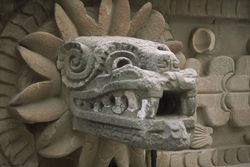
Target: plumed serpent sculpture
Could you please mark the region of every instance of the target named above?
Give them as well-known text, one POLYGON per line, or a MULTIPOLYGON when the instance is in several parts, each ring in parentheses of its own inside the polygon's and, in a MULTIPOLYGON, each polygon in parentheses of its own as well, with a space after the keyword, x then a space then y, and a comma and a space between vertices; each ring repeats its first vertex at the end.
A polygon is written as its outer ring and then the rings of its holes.
MULTIPOLYGON (((164 41, 165 23, 163 16, 152 8, 150 3, 145 4, 130 20, 131 14, 128 0, 102 0, 99 9, 99 16, 96 8, 86 9, 80 0, 64 0, 55 5, 55 19, 63 40, 47 32, 37 32, 29 35, 19 42, 18 50, 26 65, 22 68, 18 84, 21 91, 10 101, 10 111, 24 122, 29 124, 49 122, 42 130, 37 130, 35 141, 39 154, 45 157, 63 157, 83 146, 80 158, 79 166, 108 166, 113 157, 119 167, 132 165, 137 166, 146 166, 144 150, 132 146, 149 149, 155 149, 178 150, 190 147, 190 132, 194 127, 194 121, 191 117, 194 113, 196 106, 195 102, 196 92, 195 88, 196 72, 190 69, 180 70, 178 66, 179 61, 166 45, 152 41, 164 41), (92 18, 99 18, 97 22, 92 18), (129 37, 117 37, 119 36, 131 36, 129 37)), ((36 159, 28 160, 34 165, 38 164, 36 159)))

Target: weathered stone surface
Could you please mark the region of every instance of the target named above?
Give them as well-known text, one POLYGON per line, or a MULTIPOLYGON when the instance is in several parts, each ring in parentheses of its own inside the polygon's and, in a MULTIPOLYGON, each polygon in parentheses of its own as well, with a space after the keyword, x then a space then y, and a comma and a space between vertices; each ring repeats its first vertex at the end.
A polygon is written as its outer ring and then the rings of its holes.
MULTIPOLYGON (((206 76, 202 76, 199 78, 198 87, 198 94, 197 101, 198 107, 204 108, 201 114, 202 114, 206 124, 213 127, 225 125, 229 120, 230 116, 229 110, 226 105, 225 96, 226 98, 227 93, 225 85, 228 78, 232 76, 234 72, 234 62, 231 58, 223 56, 219 57, 217 57, 212 60, 208 69, 207 68, 208 71, 206 76)), ((201 65, 194 63, 190 64, 192 65, 196 65, 195 69, 199 69, 201 65)))
POLYGON ((153 10, 150 16, 149 17, 147 22, 141 30, 137 33, 135 37, 144 39, 148 40, 157 41, 160 37, 163 34, 165 25, 165 21, 162 15, 158 12, 153 10))
POLYGON ((129 149, 130 153, 129 151, 130 155, 130 159, 131 167, 146 166, 146 151, 143 149, 135 148, 131 148, 129 149))
POLYGON ((201 153, 197 155, 199 155, 198 164, 200 164, 200 166, 212 167, 214 166, 214 162, 212 161, 211 160, 212 155, 213 157, 214 151, 210 150, 211 151, 205 151, 199 152, 201 153))
MULTIPOLYGON (((218 57, 213 59, 210 63, 209 69, 208 76, 201 76, 198 83, 198 106, 203 108, 205 112, 201 114, 203 114, 207 124, 211 126, 218 126, 225 125, 230 119, 230 123, 232 126, 241 127, 249 126, 249 110, 250 112, 249 103, 249 75, 250 77, 249 63, 250 61, 249 56, 243 56, 237 61, 236 65, 231 58, 225 57, 218 57)), ((201 65, 195 61, 190 60, 187 65, 190 67, 192 66, 199 71, 201 71, 201 65)))
POLYGON ((183 158, 185 157, 180 156, 176 155, 178 156, 175 155, 172 155, 170 162, 170 166, 182 166, 183 162, 183 158))
MULTIPOLYGON (((229 1, 213 0, 205 1, 207 0, 151 0, 154 6, 164 14, 171 16, 193 17, 204 17, 202 18, 210 17, 237 19, 248 19, 249 17, 248 9, 249 5, 249 1, 247 0, 233 0, 229 1)), ((135 4, 139 2, 134 2, 135 4)))
POLYGON ((243 137, 245 141, 248 145, 250 142, 250 133, 246 133, 246 135, 245 133, 243 137))
MULTIPOLYGON (((187 66, 195 67, 201 78, 202 92, 199 91, 199 103, 198 112, 190 122, 188 115, 192 115, 193 110, 187 107, 180 115, 186 115, 183 123, 187 131, 194 134, 193 148, 207 147, 211 146, 215 149, 208 150, 188 150, 179 157, 175 155, 170 157, 168 153, 179 154, 179 152, 169 152, 160 160, 161 154, 157 154, 157 165, 167 166, 171 164, 175 166, 245 166, 249 166, 249 153, 248 146, 241 144, 249 144, 249 81, 248 56, 243 56, 249 53, 249 47, 247 43, 249 31, 249 0, 233 0, 229 1, 217 0, 151 0, 152 4, 148 3, 143 6, 146 1, 136 0, 129 3, 138 3, 138 6, 130 5, 127 0, 104 0, 100 1, 94 0, 63 0, 58 2, 61 6, 56 6, 57 25, 60 30, 68 33, 64 39, 68 41, 78 36, 78 31, 85 35, 125 35, 134 36, 142 34, 141 38, 153 40, 168 44, 177 39, 183 42, 183 48, 176 45, 170 49, 180 61, 179 68, 185 68, 186 56, 194 58, 187 60, 187 66), (191 43, 193 31, 200 27, 211 30, 216 37, 215 47, 210 47, 211 41, 205 36, 201 35, 201 48, 195 43, 199 48, 197 53, 191 43), (221 67, 226 66, 231 68, 233 64, 223 64, 226 60, 221 61, 218 55, 223 55, 234 61, 234 70, 225 75, 221 67), (166 23, 161 14, 152 18, 155 13, 152 9, 161 10, 168 23, 166 23), (195 119, 202 127, 191 130, 195 119), (239 144, 243 145, 236 148, 223 147, 239 144), (215 133, 210 136, 210 130, 207 126, 211 126, 215 133), (216 63, 216 67, 209 71, 212 65, 216 63), (74 34, 69 33, 73 29, 74 34), (209 119, 205 117, 209 114, 209 119), (141 6, 142 8, 136 13, 141 6)), ((44 81, 54 85, 53 77, 42 77, 37 72, 21 73, 19 66, 24 64, 16 55, 16 42, 28 33, 37 30, 49 29, 49 32, 59 36, 49 22, 55 25, 53 17, 43 25, 46 17, 52 17, 47 5, 55 1, 30 0, 17 14, 13 13, 10 22, 5 26, 7 18, 1 14, 5 9, 0 11, 0 19, 4 20, 0 27, 5 25, 0 38, 0 122, 1 126, 0 141, 0 165, 32 167, 39 165, 35 155, 28 155, 34 153, 33 144, 28 148, 23 149, 22 144, 27 145, 27 141, 21 138, 12 143, 12 139, 20 137, 20 130, 12 131, 12 122, 6 121, 13 119, 6 108, 16 91, 16 84, 18 90, 22 91, 12 105, 28 105, 37 103, 42 99, 55 96, 62 98, 68 93, 64 86, 54 92, 53 86, 43 86, 44 81), (17 151, 23 150, 22 154, 17 151), (20 73, 21 77, 17 80, 20 73)), ((97 114, 104 108, 105 112, 110 111, 120 117, 124 116, 128 118, 132 117, 150 119, 158 116, 175 118, 175 113, 170 112, 165 116, 156 111, 157 106, 168 109, 172 107, 176 109, 172 104, 177 98, 174 93, 167 96, 162 105, 155 98, 142 98, 137 95, 142 93, 154 96, 160 93, 155 91, 147 92, 143 91, 139 92, 128 91, 124 85, 124 91, 115 91, 97 99, 93 98, 87 102, 77 99, 76 103, 82 107, 86 107, 97 114)), ((148 166, 155 158, 151 151, 140 150, 133 154, 127 146, 96 137, 96 142, 92 137, 88 139, 94 141, 89 145, 90 151, 84 151, 88 145, 85 141, 76 146, 83 146, 81 161, 86 166, 114 166, 148 166)), ((117 58, 117 55, 130 55, 125 51, 113 54, 108 62, 102 60, 103 57, 96 57, 98 63, 92 66, 94 61, 86 63, 99 70, 93 72, 92 68, 88 68, 84 76, 86 83, 81 82, 81 86, 86 86, 101 73, 111 75, 114 70, 126 64, 137 62, 134 66, 139 66, 144 63, 138 63, 135 53, 124 58, 117 58), (107 69, 104 73, 101 69, 107 69)), ((47 34, 26 40, 27 45, 22 45, 33 52, 31 57, 39 55, 49 58, 54 62, 57 58, 57 49, 62 43, 57 39, 47 34)), ((44 149, 44 156, 55 157, 66 155, 76 149, 66 142, 74 139, 74 135, 70 134, 67 138, 63 140, 63 133, 55 133, 57 139, 44 149)), ((151 59, 143 68, 163 73, 166 69, 155 67, 155 60, 151 59)), ((122 71, 121 75, 131 79, 138 79, 140 75, 134 72, 136 68, 128 72, 122 71)), ((47 161, 52 163, 44 166, 73 166, 77 164, 57 164, 64 158, 47 161)), ((45 124, 27 125, 33 134, 36 128, 47 126, 53 121, 45 124)), ((107 83, 122 79, 117 72, 107 83)), ((161 76, 147 73, 152 80, 161 76)), ((115 90, 120 87, 112 85, 108 89, 115 90)), ((165 60, 159 60, 161 66, 165 66, 165 60)), ((194 105, 195 99, 189 101, 189 106, 194 105)), ((110 118, 109 124, 119 123, 110 118)), ((72 157, 66 157, 64 163, 68 160, 74 161, 72 157)), ((15 1, 5 2, 4 7, 15 1)), ((103 82, 97 82, 93 84, 100 90, 97 85, 103 82)), ((171 82, 174 88, 179 83, 171 82)), ((171 73, 166 76, 174 79, 171 73)), ((76 151, 76 158, 81 151, 76 151)), ((179 136, 179 132, 171 136, 179 136)), ((25 70, 32 71, 28 66, 25 70)), ((93 114, 91 118, 98 118, 93 114)), ((83 87, 76 88, 80 91, 83 87)), ((92 92, 87 93, 92 97, 92 92)), ((165 49, 161 45, 159 49, 165 49)), ((76 83, 73 87, 79 87, 76 83)), ((77 63, 77 59, 72 62, 77 63)))
POLYGON ((249 150, 249 146, 245 145, 242 146, 228 147, 227 147, 208 149, 203 149, 202 151, 198 150, 188 150, 176 152, 169 151, 163 152, 158 152, 158 158, 159 166, 162 167, 174 167, 178 166, 183 167, 208 167, 223 166, 244 165, 240 163, 246 163, 248 166, 249 162, 249 156, 248 152, 249 150), (248 154, 243 155, 243 152, 248 154))
POLYGON ((52 158, 57 158, 64 157, 79 148, 84 144, 85 140, 85 138, 76 132, 73 131, 71 127, 72 122, 72 118, 71 113, 67 112, 65 113, 64 113, 62 117, 58 120, 44 129, 38 136, 37 145, 38 150, 39 148, 39 154, 40 154, 45 157, 52 158))
MULTIPOLYGON (((29 15, 23 14, 21 11, 23 6, 19 6, 25 1, 1 1, 0 7, 0 11, 1 15, 0 22, 4 23, 4 28, 1 27, 0 42, 0 84, 0 132, 0 166, 12 166, 37 167, 39 162, 37 157, 36 150, 34 144, 34 136, 31 132, 27 130, 26 126, 22 124, 11 115, 8 109, 8 104, 10 100, 13 96, 13 92, 17 90, 16 86, 18 82, 19 75, 21 63, 19 56, 16 51, 16 46, 18 41, 22 39, 28 32, 32 32, 36 30, 36 27, 40 26, 48 16, 44 15, 40 18, 44 20, 37 24, 34 18, 39 14, 41 15, 45 12, 50 11, 52 6, 42 11, 38 11, 29 15), (12 10, 16 13, 4 13, 12 10), (16 8, 19 8, 17 13, 16 8), (7 23, 7 19, 9 19, 7 23)), ((30 1, 25 4, 27 6, 34 6, 34 1, 30 1)), ((43 3, 36 5, 41 7, 43 3)), ((47 2, 48 6, 52 4, 47 2)))
POLYGON ((0 165, 4 166, 5 165, 12 165, 29 164, 34 166, 38 166, 38 161, 36 155, 33 136, 25 128, 21 126, 20 122, 12 118, 8 110, 5 110, 1 109, 0 112, 1 117, 0 126, 0 136, 1 150, 0 161, 0 165), (6 155, 8 156, 6 159, 6 155))
POLYGON ((209 52, 213 50, 215 46, 215 37, 214 33, 210 30, 205 28, 198 28, 194 33, 192 39, 192 46, 194 50, 198 53, 200 53, 209 52))
MULTIPOLYGON (((26 37, 21 43, 22 47, 20 45, 19 50, 21 55, 28 67, 25 67, 25 71, 34 70, 31 72, 21 74, 20 83, 17 84, 21 91, 13 100, 11 104, 19 114, 27 118, 27 122, 31 123, 36 122, 50 121, 55 119, 63 113, 64 109, 58 108, 57 102, 52 100, 50 105, 45 104, 46 107, 43 107, 43 102, 55 98, 52 96, 61 96, 59 91, 61 88, 57 73, 54 70, 54 62, 57 58, 56 52, 59 45, 61 45, 61 41, 53 36, 45 33, 39 32, 26 37), (63 112, 55 117, 54 118, 53 114, 53 110, 59 110, 63 112), (49 83, 47 86, 43 83, 49 83)), ((112 9, 112 17, 110 17, 106 20, 100 18, 99 23, 103 23, 102 27, 106 27, 106 31, 99 28, 100 24, 96 24, 93 19, 88 16, 87 12, 80 1, 63 1, 61 4, 64 10, 58 6, 56 7, 60 14, 60 17, 68 15, 68 21, 77 26, 82 34, 90 33, 92 35, 96 33, 97 34, 127 35, 130 26, 130 7, 128 1, 113 2, 103 1, 100 11, 105 17, 110 13, 105 13, 105 6, 112 9), (75 13, 82 13, 83 19, 75 13), (111 24, 109 25, 109 20, 111 20, 111 24), (89 29, 90 26, 94 27, 89 29)), ((26 33, 33 31, 37 27, 44 21, 43 17, 49 15, 47 12, 47 5, 44 5, 41 1, 37 1, 32 5, 26 5, 24 9, 21 10, 22 14, 13 19, 13 24, 22 30, 26 33), (28 15, 30 17, 25 20, 28 15)), ((57 157, 65 155, 64 151, 69 152, 73 151, 77 148, 71 147, 59 147, 62 145, 69 144, 65 141, 75 138, 69 134, 67 139, 54 143, 42 150, 43 155, 49 157, 57 157), (58 149, 60 148, 65 148, 65 150, 58 149)), ((123 101, 124 98, 115 98, 115 103, 123 106, 121 107, 114 107, 114 111, 124 110, 124 107, 129 109, 132 113, 140 107, 136 102, 137 97, 132 93, 127 90, 126 96, 135 100, 135 102, 128 100, 129 106, 123 105, 127 101, 123 101)), ((119 166, 129 166, 129 154, 125 145, 117 144, 121 150, 116 153, 118 155, 112 155, 106 163, 109 165, 110 158, 114 158, 119 166)), ((4 34, 12 37, 2 39, 10 42, 2 46, 3 53, 11 56, 15 54, 15 43, 11 40, 20 40, 22 33, 18 33, 19 36, 8 32, 4 34)), ((146 11, 142 8, 142 17, 151 14, 151 9, 146 11)), ((148 27, 151 24, 137 18, 133 22, 137 25, 136 21, 141 21, 141 25, 147 24, 148 27)), ((98 155, 103 156, 109 149, 99 149, 98 155)), ((118 60, 116 65, 110 67, 109 71, 120 66, 118 60)), ((110 141, 103 141, 105 147, 111 145, 110 141)), ((59 29, 68 24, 66 23, 60 24, 57 22, 59 29)), ((156 21, 163 20, 160 14, 154 20, 156 21)), ((158 36, 151 35, 151 37, 156 39, 160 38, 158 33, 154 34, 158 36)), ((24 165, 28 166, 32 165, 31 161, 26 161, 24 165)), ((11 66, 5 66, 12 70, 18 71, 11 66)), ((98 111, 99 105, 95 105, 95 111, 98 111)), ((6 104, 9 101, 6 95, 7 100, 2 103, 6 104)), ((62 134, 55 135, 59 138, 63 135, 62 134)), ((112 65, 112 62, 108 62, 107 66, 112 65)), ((63 103, 58 106, 65 107, 63 103)), ((145 162, 142 158, 140 164, 145 162)), ((99 165, 104 166, 100 160, 99 165)), ((67 39, 71 39, 70 35, 68 35, 67 39)), ((151 64, 149 68, 154 68, 151 64)), ((138 160, 133 160, 136 164, 138 160)), ((150 6, 148 3, 145 7, 150 6)), ((16 84, 15 80, 11 81, 16 84)), ((61 19, 61 21, 65 21, 65 19, 61 19)), ((50 25, 42 25, 46 27, 50 25)))
POLYGON ((102 0, 99 9, 99 20, 98 18, 99 23, 99 27, 104 34, 103 35, 107 34, 109 31, 112 21, 112 17, 113 13, 112 14, 113 8, 114 10, 113 3, 115 1, 111 0, 102 0))
POLYGON ((59 29, 61 33, 62 38, 65 40, 70 40, 78 36, 79 36, 77 30, 75 26, 71 20, 67 15, 63 9, 59 4, 56 4, 55 7, 55 18, 59 29))
MULTIPOLYGON (((22 46, 32 51, 44 56, 50 60, 54 62, 56 62, 57 58, 57 48, 63 44, 63 41, 59 38, 54 36, 54 35, 44 32, 38 32, 28 35, 19 42, 21 46, 22 46), (47 49, 44 49, 45 48, 47 49)), ((23 52, 20 49, 21 53, 23 52)), ((48 62, 47 64, 49 64, 48 62)))
POLYGON ((10 105, 16 105, 25 104, 39 100, 43 99, 51 96, 56 94, 54 93, 51 94, 51 88, 53 87, 53 83, 50 81, 42 81, 44 82, 39 82, 31 85, 26 88, 21 92, 14 97, 10 102, 10 105))
POLYGON ((27 123, 47 122, 52 121, 57 119, 66 111, 66 107, 64 103, 61 99, 53 98, 49 98, 49 99, 38 101, 40 102, 35 102, 33 103, 20 106, 15 106, 11 107, 13 114, 14 114, 21 118, 21 120, 27 123))
POLYGON ((184 69, 186 64, 186 59, 185 55, 181 52, 179 52, 175 53, 175 54, 177 58, 180 62, 178 66, 179 66, 180 69, 184 69))
POLYGON ((227 105, 231 110, 231 118, 230 120, 233 126, 242 127, 249 126, 250 124, 250 119, 249 121, 250 115, 250 107, 249 103, 250 95, 250 57, 248 56, 243 56, 237 61, 236 66, 236 68, 234 76, 229 79, 227 83, 227 88, 228 86, 229 93, 226 98, 227 105))
MULTIPOLYGON (((28 49, 21 46, 18 47, 18 48, 21 55, 24 60, 30 68, 40 75, 51 80, 56 81, 54 82, 59 82, 60 78, 60 77, 55 66, 53 62, 45 57, 44 57, 41 55, 28 49)), ((56 89, 60 89, 60 87, 56 89)))
MULTIPOLYGON (((191 127, 185 127, 184 118, 192 116, 195 110, 195 84, 196 73, 192 70, 188 69, 184 70, 179 70, 177 66, 178 60, 168 48, 162 44, 133 38, 111 37, 81 37, 62 46, 57 63, 62 75, 62 80, 69 90, 70 108, 74 115, 73 128, 76 130, 113 139, 124 143, 145 148, 176 149, 187 148, 190 143, 186 129, 191 127), (171 113, 177 117, 168 119, 160 116, 166 116, 171 113), (164 103, 170 103, 166 107, 164 110, 164 103), (128 100, 132 95, 133 99, 128 100), (94 57, 90 54, 94 52, 94 57), (89 63, 84 64, 84 60, 89 63), (159 99, 163 98, 164 102, 159 99), (127 94, 130 90, 130 95, 127 94)), ((192 122, 191 120, 186 120, 192 122)))
POLYGON ((238 158, 240 162, 245 163, 249 162, 250 160, 250 155, 249 157, 250 151, 248 148, 240 148, 238 151, 238 158))
POLYGON ((88 15, 83 3, 79 0, 63 0, 65 1, 60 1, 60 4, 67 14, 72 21, 75 25, 80 35, 96 35, 101 33, 98 30, 98 26, 94 19, 88 15))
POLYGON ((199 162, 197 162, 198 156, 200 156, 196 153, 188 153, 185 158, 184 163, 188 165, 185 166, 190 167, 192 166, 193 167, 199 167, 199 162))
POLYGON ((182 42, 178 41, 167 41, 166 44, 173 53, 177 53, 181 51, 183 47, 183 46, 182 42))
POLYGON ((135 15, 132 19, 131 21, 130 28, 129 33, 128 31, 128 36, 133 36, 139 29, 143 27, 146 21, 149 17, 150 14, 152 10, 152 4, 150 3, 146 3, 135 15))
POLYGON ((238 154, 238 149, 232 149, 225 151, 224 155, 225 153, 225 158, 224 158, 226 162, 226 163, 231 164, 235 164, 239 163, 238 155, 237 152, 238 154))
POLYGON ((208 146, 212 144, 213 140, 211 136, 212 132, 213 134, 213 130, 212 128, 201 126, 203 125, 196 124, 195 127, 194 131, 192 135, 191 144, 191 148, 198 149, 198 148, 202 148, 206 146, 208 146))
MULTIPOLYGON (((37 85, 35 82, 35 85, 31 85, 25 89, 13 99, 12 103, 15 104, 16 102, 20 103, 20 101, 24 102, 25 104, 25 101, 30 102, 38 99, 42 99, 45 97, 49 97, 54 96, 59 94, 61 87, 60 75, 57 70, 53 62, 47 58, 39 54, 21 46, 18 47, 18 48, 21 55, 24 60, 29 68, 30 68, 42 78, 41 80, 43 81, 47 81, 49 82, 39 83, 38 81, 37 85), (40 94, 41 96, 33 94, 40 90, 45 91, 40 94), (40 88, 39 85, 44 85, 40 88), (38 96, 36 97, 33 96, 38 96)), ((33 42, 32 39, 31 42, 33 42)), ((35 47, 36 49, 36 44, 35 47)))
POLYGON ((100 140, 98 152, 96 155, 97 158, 95 163, 100 165, 96 165, 100 167, 104 166, 108 167, 112 159, 114 158, 115 161, 118 166, 125 167, 129 167, 129 158, 128 149, 125 145, 118 143, 114 142, 111 140, 101 139, 103 140, 100 140))
POLYGON ((5 37, 9 37, 13 38, 18 41, 18 40, 22 39, 26 34, 27 36, 27 32, 26 32, 22 29, 18 27, 18 25, 11 23, 5 26, 7 27, 3 30, 2 35, 5 37))
POLYGON ((113 0, 112 6, 110 6, 112 13, 112 19, 110 27, 109 34, 114 36, 116 35, 123 36, 127 35, 128 32, 130 28, 130 14, 131 14, 130 10, 130 6, 128 1, 126 0, 115 0, 114 2, 113 0))
MULTIPOLYGON (((127 121, 123 121, 125 125, 121 125, 121 128, 117 127, 116 128, 116 124, 104 125, 109 123, 107 122, 103 122, 99 124, 94 124, 90 122, 86 121, 82 121, 79 119, 75 119, 73 125, 75 130, 86 132, 92 134, 97 134, 109 138, 113 139, 120 142, 142 148, 146 148, 150 149, 151 148, 175 150, 183 149, 189 147, 190 142, 188 138, 188 134, 185 131, 184 125, 180 122, 170 122, 168 126, 160 127, 155 130, 161 131, 165 130, 169 133, 167 137, 163 135, 159 136, 159 137, 153 134, 148 134, 150 135, 145 136, 145 132, 150 131, 154 131, 153 127, 149 127, 143 129, 139 126, 130 127, 126 129, 126 124, 134 124, 137 122, 131 120, 127 121), (133 130, 140 128, 142 130, 133 130)), ((159 126, 154 121, 144 125, 149 126, 148 124, 154 124, 155 126, 159 126)), ((110 121, 112 119, 107 120, 110 121)), ((120 122, 123 120, 119 120, 120 122)), ((90 119, 92 118, 87 118, 90 119)), ((165 123, 166 124, 169 122, 165 123)))

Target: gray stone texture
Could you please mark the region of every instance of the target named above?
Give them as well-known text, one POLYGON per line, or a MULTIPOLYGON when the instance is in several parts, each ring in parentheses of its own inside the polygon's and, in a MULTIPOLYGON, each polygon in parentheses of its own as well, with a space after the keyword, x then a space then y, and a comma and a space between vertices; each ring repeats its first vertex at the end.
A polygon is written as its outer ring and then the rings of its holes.
MULTIPOLYGON (((91 86, 97 86, 99 91, 94 93, 86 93, 87 96, 100 97, 89 101, 94 104, 86 103, 92 109, 86 114, 82 113, 82 108, 74 107, 78 114, 74 119, 74 125, 82 125, 90 127, 84 132, 94 133, 128 143, 133 145, 133 141, 142 147, 156 148, 161 145, 155 139, 153 144, 142 140, 147 139, 160 131, 151 131, 148 136, 143 134, 150 129, 170 129, 168 133, 163 133, 164 140, 170 143, 165 147, 184 146, 179 141, 184 134, 188 134, 188 149, 183 151, 165 151, 157 150, 157 167, 175 167, 246 166, 250 165, 249 152, 250 137, 249 128, 249 55, 250 51, 249 0, 129 0, 60 0, 56 1, 48 0, 0 0, 0 153, 0 166, 45 167, 84 166, 150 167, 155 158, 151 156, 151 151, 122 144, 109 139, 90 135, 82 132, 82 126, 79 126, 79 133, 72 129, 72 115, 67 106, 74 103, 65 97, 70 94, 61 81, 61 75, 56 68, 57 48, 79 36, 108 36, 113 35, 134 37, 159 42, 168 46, 180 62, 178 67, 184 72, 176 71, 170 73, 183 75, 188 72, 183 68, 190 67, 195 69, 199 75, 197 87, 197 109, 194 116, 189 117, 190 112, 184 112, 177 116, 171 114, 166 117, 157 114, 157 106, 160 101, 156 98, 140 99, 136 94, 160 95, 159 91, 143 91, 137 92, 129 90, 115 91, 102 96, 97 82, 91 86), (128 140, 122 135, 112 135, 121 133, 105 133, 113 130, 118 123, 126 126, 120 127, 125 133, 125 127, 140 127, 127 135, 139 134, 139 137, 134 135, 128 140), (136 120, 144 117, 145 113, 134 114, 142 107, 140 102, 148 112, 142 124, 136 120), (100 116, 102 106, 107 106, 105 116, 109 114, 111 121, 106 117, 100 116), (91 124, 86 118, 93 120, 104 120, 99 124, 91 124), (112 100, 114 105, 110 105, 110 95, 114 96, 112 100), (174 133, 169 132, 176 129, 180 130, 174 133), (106 127, 102 126, 103 122, 108 123, 106 127), (114 115, 120 122, 113 120, 114 115), (40 32, 33 34, 27 35, 36 31, 40 32), (165 134, 172 134, 168 138, 165 134), (93 130, 97 126, 101 128, 93 130), (18 42, 20 47, 16 48, 18 42)), ((141 77, 150 77, 148 85, 159 86, 160 82, 150 83, 161 78, 172 78, 172 75, 165 75, 154 64, 156 59, 150 59, 151 63, 137 64, 129 73, 121 69, 122 77, 116 74, 112 81, 125 79, 124 75, 138 79, 139 74, 151 69, 141 77)), ((118 64, 130 63, 135 54, 131 56, 115 60, 114 67, 111 60, 103 67, 101 60, 97 59, 100 64, 94 67, 107 68, 106 72, 109 76, 118 64)), ((98 71, 91 76, 87 76, 84 82, 74 81, 70 78, 63 80, 74 82, 73 87, 81 86, 79 90, 91 87, 90 81, 103 74, 98 71)), ((163 104, 173 104, 172 99, 177 99, 174 92, 163 104)), ((131 55, 126 51, 112 54, 115 58, 118 54, 131 55)), ((82 107, 82 97, 75 102, 82 107)), ((119 90, 112 85, 109 89, 119 90)), ((187 107, 184 111, 190 111, 187 107)))
POLYGON ((179 70, 178 65, 179 61, 166 45, 154 42, 125 37, 79 37, 72 41, 65 44, 61 47, 57 63, 58 67, 61 71, 63 82, 69 90, 70 109, 75 117, 73 121, 73 128, 76 130, 112 139, 130 145, 150 149, 156 149, 177 150, 190 147, 190 140, 188 135, 187 128, 192 129, 194 126, 192 118, 196 107, 196 72, 191 69, 179 70), (131 96, 134 97, 134 101, 129 100, 131 96), (162 102, 167 103, 163 108, 162 102))

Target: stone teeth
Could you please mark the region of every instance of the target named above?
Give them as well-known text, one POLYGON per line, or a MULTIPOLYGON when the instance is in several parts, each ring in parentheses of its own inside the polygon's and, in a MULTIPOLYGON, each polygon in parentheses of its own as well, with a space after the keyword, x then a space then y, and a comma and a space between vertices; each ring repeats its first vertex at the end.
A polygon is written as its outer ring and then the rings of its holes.
POLYGON ((128 100, 128 108, 127 110, 131 112, 134 112, 138 110, 140 105, 139 106, 138 99, 135 94, 134 92, 130 91, 125 91, 125 93, 124 93, 128 100))
POLYGON ((100 109, 98 105, 98 103, 94 103, 94 106, 93 111, 95 112, 99 112, 99 108, 100 109))
POLYGON ((149 98, 145 99, 142 99, 142 102, 141 109, 138 111, 137 116, 138 117, 141 119, 150 118, 154 118, 157 112, 158 107, 159 103, 159 98, 149 98))
POLYGON ((94 112, 98 112, 102 111, 103 107, 103 103, 101 102, 98 102, 94 103, 94 104, 93 108, 94 112))
POLYGON ((114 92, 111 94, 104 96, 100 99, 95 100, 94 102, 82 100, 83 99, 75 98, 74 101, 76 105, 77 106, 83 108, 83 109, 92 110, 95 112, 99 112, 104 111, 102 112, 110 111, 110 108, 112 112, 116 114, 121 114, 125 111, 131 112, 135 112, 139 110, 141 105, 141 101, 139 101, 137 96, 136 95, 133 91, 125 91, 123 92, 114 92))
POLYGON ((91 104, 85 101, 83 102, 84 108, 89 109, 91 108, 91 104))
POLYGON ((115 97, 117 96, 112 96, 111 99, 112 107, 111 107, 113 112, 117 114, 121 114, 127 109, 128 105, 128 100, 126 96, 121 96, 115 97))
POLYGON ((120 93, 114 93, 110 98, 111 108, 114 113, 118 114, 122 114, 128 107, 128 98, 120 93))
POLYGON ((83 106, 83 101, 80 99, 75 99, 75 104, 78 106, 83 106))
POLYGON ((101 101, 102 101, 102 102, 105 108, 106 107, 110 107, 111 105, 111 103, 110 96, 104 96, 101 101))

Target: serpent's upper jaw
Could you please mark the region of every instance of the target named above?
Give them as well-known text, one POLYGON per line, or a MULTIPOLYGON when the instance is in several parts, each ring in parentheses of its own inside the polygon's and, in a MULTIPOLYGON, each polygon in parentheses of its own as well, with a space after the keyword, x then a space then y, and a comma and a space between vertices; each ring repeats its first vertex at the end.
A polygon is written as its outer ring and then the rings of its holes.
POLYGON ((117 140, 124 143, 146 148, 155 149, 170 149, 174 150, 188 147, 190 142, 187 130, 193 126, 191 116, 193 115, 196 105, 195 100, 196 94, 195 85, 197 76, 195 71, 190 69, 182 70, 178 70, 178 61, 173 53, 169 51, 168 47, 159 43, 131 38, 119 37, 82 37, 65 44, 61 49, 58 60, 58 67, 61 71, 63 82, 69 90, 68 96, 70 103, 70 109, 75 117, 73 124, 73 128, 77 130, 94 134, 117 140))

